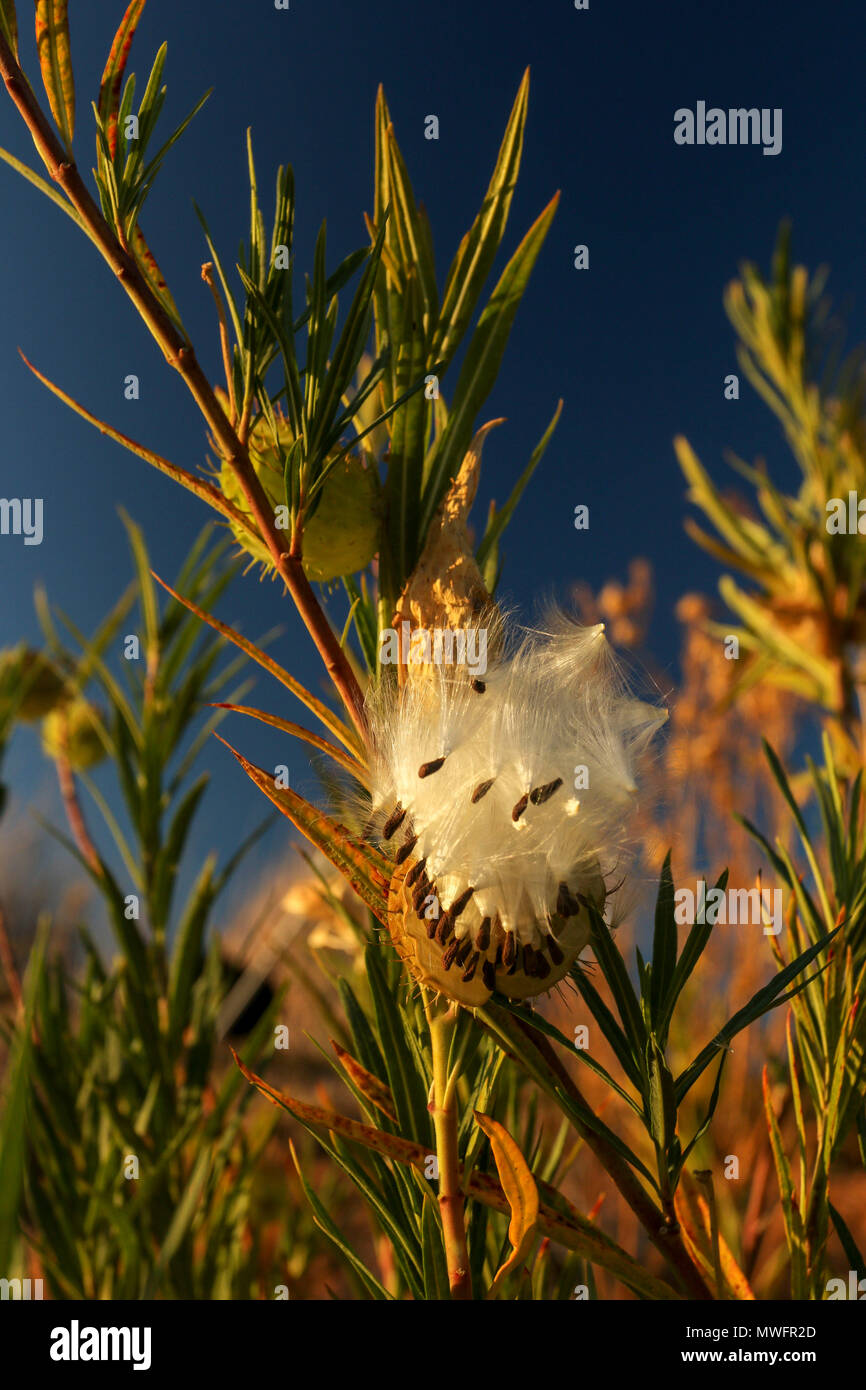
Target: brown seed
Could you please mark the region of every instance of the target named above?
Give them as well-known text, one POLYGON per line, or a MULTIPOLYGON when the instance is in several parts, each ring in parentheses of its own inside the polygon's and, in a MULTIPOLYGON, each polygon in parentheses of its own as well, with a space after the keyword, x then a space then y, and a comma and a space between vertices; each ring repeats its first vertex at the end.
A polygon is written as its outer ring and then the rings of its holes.
POLYGON ((507 970, 507 975, 513 975, 521 968, 522 950, 521 946, 515 942, 514 956, 511 964, 507 970))
MULTIPOLYGON (((442 918, 435 915, 428 918, 424 917, 425 924, 425 928, 428 940, 432 940, 437 936, 439 928, 441 924, 442 918)), ((421 912, 417 913, 421 918, 421 912)))
POLYGON ((475 940, 477 949, 485 953, 489 947, 490 939, 491 920, 489 916, 483 919, 477 932, 475 940))
POLYGON ((558 778, 551 782, 536 788, 530 792, 530 799, 533 805, 539 805, 543 804, 563 785, 563 778, 558 778))
POLYGON ((523 947, 524 959, 524 968, 526 975, 531 977, 535 975, 536 961, 536 953, 534 948, 528 944, 523 947))
POLYGON ((386 822, 383 831, 383 838, 389 841, 399 827, 405 817, 406 812, 399 801, 386 822))
POLYGON ((442 967, 445 971, 449 970, 455 959, 459 951, 461 943, 457 939, 453 939, 446 948, 443 954, 442 961, 442 967))
POLYGON ((534 976, 539 979, 546 979, 550 973, 550 966, 542 952, 538 952, 536 958, 534 972, 534 976))
POLYGON ((560 916, 567 918, 577 915, 580 910, 580 895, 573 896, 567 884, 563 881, 559 884, 557 897, 556 910, 560 916))
POLYGON ((501 942, 497 948, 495 960, 495 966, 497 970, 503 965, 503 946, 501 942))
POLYGON ((561 965, 564 959, 564 955, 558 943, 551 933, 546 940, 546 947, 551 959, 556 966, 561 965))
POLYGON ((461 979, 463 983, 469 983, 474 977, 480 957, 478 952, 473 952, 468 961, 461 979))
POLYGON ((463 966, 472 950, 473 946, 471 938, 467 937, 460 943, 458 952, 456 954, 456 962, 458 966, 463 966))
POLYGON ((482 681, 474 677, 471 681, 472 690, 480 694, 486 692, 486 684, 482 681))
POLYGON ((495 967, 493 961, 485 958, 482 968, 482 976, 485 986, 491 991, 495 990, 496 985, 495 976, 495 967))
POLYGON ((426 864, 426 857, 416 863, 410 868, 405 877, 405 883, 407 887, 411 887, 425 870, 426 864))
POLYGON ((398 850, 396 856, 396 864, 402 864, 407 859, 414 849, 417 843, 418 835, 410 835, 404 841, 398 850))
POLYGON ((465 908, 474 893, 474 887, 469 887, 455 899, 451 906, 450 911, 454 918, 460 915, 465 908))
POLYGON ((471 796, 471 801, 474 805, 487 793, 494 782, 496 778, 492 778, 478 784, 471 796))
POLYGON ((422 908, 427 898, 431 894, 432 886, 429 880, 425 875, 416 886, 413 896, 413 907, 420 918, 423 915, 422 908))
POLYGON ((424 778, 433 774, 441 768, 445 760, 446 754, 438 758, 422 764, 418 772, 418 778, 424 778))
POLYGON ((441 914, 438 924, 435 931, 435 938, 438 944, 444 946, 451 935, 453 931, 453 908, 441 914))
POLYGON ((525 793, 516 804, 512 811, 512 819, 515 823, 519 820, 529 803, 529 794, 525 793))
POLYGON ((506 934, 503 951, 503 964, 510 974, 513 967, 516 953, 516 941, 513 931, 506 934))

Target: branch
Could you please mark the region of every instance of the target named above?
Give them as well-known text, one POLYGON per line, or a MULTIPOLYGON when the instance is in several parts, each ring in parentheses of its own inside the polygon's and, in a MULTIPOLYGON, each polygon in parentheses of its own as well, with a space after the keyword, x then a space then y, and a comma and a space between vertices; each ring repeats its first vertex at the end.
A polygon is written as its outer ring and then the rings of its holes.
MULTIPOLYGON (((712 1300, 712 1295, 688 1254, 677 1225, 664 1216, 636 1178, 631 1168, 603 1136, 580 1123, 575 1115, 573 1124, 584 1141, 614 1181, 624 1199, 641 1222, 652 1242, 678 1273, 691 1299, 712 1300)), ((582 1108, 592 1109, 548 1040, 520 1019, 515 1019, 516 1026, 541 1055, 570 1097, 582 1108)))
POLYGON ((31 136, 49 176, 60 186, 78 216, 79 222, 98 248, 159 345, 168 363, 178 371, 235 474, 267 548, 322 658, 330 676, 356 729, 363 738, 366 732, 362 693, 350 664, 328 622, 303 569, 300 557, 285 554, 275 517, 246 448, 226 416, 196 358, 190 342, 179 332, 133 258, 121 245, 51 127, 4 36, 0 32, 0 75, 31 136))

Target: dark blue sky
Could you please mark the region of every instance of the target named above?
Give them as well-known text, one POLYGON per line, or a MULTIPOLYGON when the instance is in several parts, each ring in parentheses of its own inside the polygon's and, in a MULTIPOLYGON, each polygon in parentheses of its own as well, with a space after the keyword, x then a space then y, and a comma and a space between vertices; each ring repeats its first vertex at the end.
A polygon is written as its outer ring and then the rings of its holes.
MULTIPOLYGON (((248 219, 243 131, 252 126, 260 183, 268 202, 275 166, 292 162, 297 182, 297 265, 308 269, 317 223, 327 217, 331 264, 365 240, 362 212, 372 210, 373 104, 381 80, 416 191, 431 215, 440 279, 482 196, 522 70, 532 66, 530 110, 523 166, 504 251, 506 255, 558 187, 562 201, 515 325, 503 371, 482 418, 509 417, 487 444, 479 516, 491 495, 502 501, 562 395, 563 420, 507 539, 503 589, 526 615, 538 593, 565 593, 577 578, 598 586, 639 553, 653 560, 659 593, 652 645, 674 673, 678 638, 672 607, 683 590, 715 587, 715 572, 682 532, 686 506, 671 440, 683 431, 718 479, 726 479, 723 450, 768 457, 783 483, 793 479, 778 427, 744 383, 740 402, 723 400, 723 377, 735 368, 733 333, 722 310, 722 289, 744 257, 767 265, 780 219, 792 218, 794 255, 810 266, 827 262, 834 303, 847 312, 852 340, 866 337, 864 205, 863 13, 855 3, 618 3, 596 0, 582 13, 568 0, 510 7, 490 0, 369 0, 365 5, 303 0, 278 13, 270 0, 175 4, 149 0, 130 60, 142 83, 160 41, 168 40, 166 123, 178 120, 209 85, 213 95, 165 167, 142 220, 206 370, 218 378, 212 304, 198 273, 207 254, 191 204, 196 198, 229 262, 248 219), (675 109, 707 105, 783 108, 783 150, 771 158, 756 147, 682 148, 673 142, 675 109), (579 502, 590 504, 590 531, 575 532, 572 511, 579 502), (590 246, 590 270, 573 269, 575 243, 590 246), (424 140, 424 117, 439 116, 439 142, 424 140)), ((26 372, 16 347, 98 415, 189 469, 203 458, 206 442, 196 410, 88 242, 57 210, 0 165, 0 409, 3 425, 0 495, 44 497, 46 534, 40 548, 0 537, 0 645, 37 634, 31 592, 39 580, 85 630, 93 626, 125 583, 129 569, 118 503, 142 524, 158 571, 174 575, 205 509, 70 413, 26 372), (123 378, 132 371, 142 380, 139 402, 124 401, 123 378)), ((123 4, 110 0, 70 5, 78 90, 78 157, 85 171, 94 163, 90 106, 123 4)), ((250 577, 238 582, 222 612, 252 636, 283 620, 288 633, 273 650, 310 683, 320 678, 307 638, 277 590, 250 577)), ((262 802, 216 746, 207 756, 215 781, 198 844, 224 843, 257 820, 262 802)), ((6 770, 20 801, 47 779, 34 739, 19 735, 6 770)), ((233 740, 270 766, 283 759, 263 730, 235 722, 226 730, 233 740)), ((10 102, 0 100, 0 143, 26 159, 35 158, 10 102)), ((278 689, 261 680, 254 699, 270 710, 284 709, 278 689)), ((282 747, 298 783, 304 780, 301 747, 282 747)), ((21 26, 30 23, 30 4, 20 3, 21 26)))

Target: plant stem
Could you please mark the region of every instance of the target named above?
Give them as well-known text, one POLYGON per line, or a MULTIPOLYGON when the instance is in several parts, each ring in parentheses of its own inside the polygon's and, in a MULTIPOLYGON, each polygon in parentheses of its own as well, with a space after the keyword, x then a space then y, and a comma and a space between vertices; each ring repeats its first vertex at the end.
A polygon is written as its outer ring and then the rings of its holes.
POLYGON ((448 1069, 449 1044, 454 1024, 454 1011, 436 1012, 438 1007, 435 1003, 426 1008, 431 1037, 433 1065, 433 1100, 430 1108, 433 1116, 438 1169, 438 1197, 451 1296, 456 1300, 472 1300, 472 1290, 465 1230, 463 1193, 458 1148, 458 1130, 453 1081, 449 1086, 448 1069))
POLYGON ((0 32, 0 73, 51 179, 64 191, 82 226, 120 282, 169 362, 180 374, 236 476, 263 540, 320 654, 350 718, 363 739, 365 734, 363 699, 358 682, 304 572, 300 558, 285 554, 274 514, 242 440, 225 415, 187 339, 181 334, 146 280, 133 256, 124 249, 90 194, 75 165, 55 135, 8 44, 0 32))
POLYGON ((55 759, 60 790, 68 823, 76 844, 82 856, 96 878, 102 878, 102 869, 97 851, 90 837, 78 798, 74 775, 65 750, 61 750, 55 759))

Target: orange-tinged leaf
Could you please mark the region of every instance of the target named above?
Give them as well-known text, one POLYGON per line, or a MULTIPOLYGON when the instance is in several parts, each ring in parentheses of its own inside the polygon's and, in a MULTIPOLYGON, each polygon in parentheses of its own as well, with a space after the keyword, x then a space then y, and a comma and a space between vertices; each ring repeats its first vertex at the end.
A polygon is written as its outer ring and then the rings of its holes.
POLYGON ((257 533, 250 520, 225 498, 222 492, 212 484, 190 473, 136 442, 94 415, 37 369, 19 349, 22 359, 34 375, 59 399, 71 409, 103 434, 117 442, 199 497, 233 524, 244 527, 257 539, 257 533))
POLYGON ((343 875, 380 922, 385 923, 387 919, 387 879, 373 864, 363 848, 354 843, 342 827, 328 816, 289 788, 277 788, 273 776, 250 762, 216 733, 215 736, 231 751, 251 779, 292 823, 318 848, 343 875))
POLYGON ((490 1116, 476 1111, 475 1118, 480 1127, 489 1138, 494 1159, 502 1187, 509 1204, 511 1215, 508 1236, 513 1251, 499 1269, 488 1292, 488 1298, 497 1293, 510 1273, 526 1260, 536 1235, 539 1213, 539 1196, 536 1184, 525 1158, 513 1138, 501 1124, 490 1116))
POLYGON ((74 133, 75 113, 75 99, 67 14, 68 0, 36 0, 35 15, 35 33, 43 82, 53 116, 67 147, 71 147, 74 133))
POLYGON ((104 125, 112 160, 116 152, 117 142, 117 117, 120 103, 122 82, 131 44, 146 0, 130 0, 113 41, 101 80, 98 104, 98 111, 104 125))
POLYGON ((137 222, 132 230, 131 251, 148 284, 178 327, 181 327, 180 315, 156 260, 149 248, 137 222))
POLYGON ((360 739, 334 712, 309 692, 276 662, 254 644, 231 628, 178 593, 155 573, 154 577, 166 591, 209 626, 235 645, 294 694, 335 736, 356 757, 361 750, 360 739))
MULTIPOLYGON (((707 1201, 701 1192, 698 1184, 688 1171, 684 1171, 675 1195, 675 1211, 688 1253, 710 1288, 715 1286, 711 1215, 707 1201)), ((731 1299, 753 1301, 755 1297, 746 1277, 740 1268, 722 1235, 718 1232, 718 1248, 725 1293, 731 1299)))
POLYGON ((363 784, 368 785, 368 776, 366 768, 353 756, 303 727, 293 722, 251 707, 222 702, 217 702, 213 707, 224 709, 254 718, 283 732, 298 738, 314 747, 318 750, 324 752, 363 784))
POLYGON ((369 1072, 347 1051, 335 1039, 330 1038, 331 1045, 346 1073, 360 1092, 395 1124, 399 1122, 394 1106, 393 1096, 389 1087, 369 1072))

